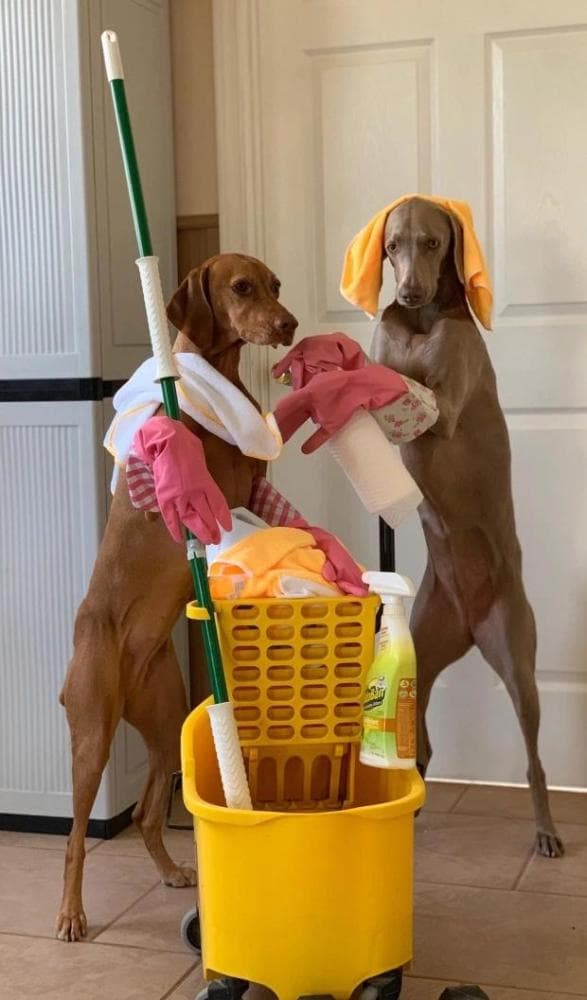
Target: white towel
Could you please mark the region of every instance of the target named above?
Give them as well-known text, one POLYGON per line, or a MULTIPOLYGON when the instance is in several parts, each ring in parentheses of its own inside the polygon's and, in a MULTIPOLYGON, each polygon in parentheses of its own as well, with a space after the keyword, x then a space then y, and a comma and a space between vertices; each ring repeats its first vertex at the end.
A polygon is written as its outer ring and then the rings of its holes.
POLYGON ((229 532, 221 529, 221 539, 219 543, 206 546, 206 557, 209 565, 220 559, 221 555, 244 538, 270 526, 264 520, 245 508, 239 507, 231 510, 232 520, 232 528, 229 532))
MULTIPOLYGON (((268 413, 264 419, 245 395, 198 354, 185 352, 174 354, 180 378, 176 383, 180 408, 205 429, 237 447, 245 455, 266 461, 275 460, 281 452, 282 439, 273 415, 268 413)), ((156 380, 156 365, 153 357, 143 363, 112 399, 116 414, 105 436, 104 445, 116 460, 110 489, 114 492, 120 468, 126 464, 134 435, 146 420, 154 414, 162 402, 161 386, 156 380)))

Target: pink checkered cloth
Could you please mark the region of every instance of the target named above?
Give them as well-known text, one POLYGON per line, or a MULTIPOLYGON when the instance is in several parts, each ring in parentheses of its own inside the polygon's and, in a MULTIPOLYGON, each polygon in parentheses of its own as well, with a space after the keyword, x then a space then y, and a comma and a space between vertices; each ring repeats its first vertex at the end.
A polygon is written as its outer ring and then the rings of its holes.
POLYGON ((127 484, 132 505, 136 508, 148 512, 159 512, 156 495, 154 477, 152 468, 131 451, 128 458, 126 469, 127 484))
MULTIPOLYGON (((248 509, 263 520, 271 527, 284 527, 301 518, 299 512, 263 477, 257 477, 254 481, 248 509)), ((132 505, 137 509, 147 512, 159 512, 152 469, 131 451, 126 468, 127 484, 132 505)))
POLYGON ((271 527, 286 527, 294 521, 301 519, 299 512, 263 477, 257 477, 253 484, 249 505, 251 512, 262 519, 271 527))

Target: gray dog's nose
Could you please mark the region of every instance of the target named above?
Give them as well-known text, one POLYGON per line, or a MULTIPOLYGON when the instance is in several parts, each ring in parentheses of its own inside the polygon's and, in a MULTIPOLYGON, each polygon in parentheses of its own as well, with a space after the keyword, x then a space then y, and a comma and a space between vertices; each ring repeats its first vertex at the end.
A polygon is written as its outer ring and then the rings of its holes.
POLYGON ((401 296, 403 303, 409 306, 418 306, 423 300, 423 296, 421 290, 410 288, 402 291, 401 296))

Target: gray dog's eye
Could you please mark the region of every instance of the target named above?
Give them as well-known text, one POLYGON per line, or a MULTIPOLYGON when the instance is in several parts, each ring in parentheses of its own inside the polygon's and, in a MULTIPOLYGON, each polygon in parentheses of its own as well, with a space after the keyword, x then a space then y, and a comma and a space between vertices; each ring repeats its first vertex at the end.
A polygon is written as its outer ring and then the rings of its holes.
POLYGON ((245 296, 250 294, 252 290, 252 284, 246 280, 242 279, 234 282, 231 287, 236 294, 240 296, 245 296))
POLYGON ((426 241, 426 247, 431 250, 437 249, 439 247, 440 243, 441 242, 437 239, 431 238, 426 241))
POLYGON ((392 253, 396 251, 397 249, 397 243, 396 241, 392 241, 387 245, 387 249, 388 253, 392 253))

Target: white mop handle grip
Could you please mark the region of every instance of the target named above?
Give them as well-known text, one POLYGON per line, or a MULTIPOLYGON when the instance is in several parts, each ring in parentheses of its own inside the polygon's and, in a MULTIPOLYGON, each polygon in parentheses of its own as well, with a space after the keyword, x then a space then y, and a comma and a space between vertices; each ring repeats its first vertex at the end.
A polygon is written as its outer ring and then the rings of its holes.
POLYGON ((423 498, 417 485, 405 467, 398 449, 389 443, 380 427, 371 414, 363 409, 359 409, 341 430, 336 433, 327 443, 330 452, 343 469, 368 512, 382 517, 393 527, 397 526, 405 516, 415 510, 423 498))
POLYGON ((162 291, 158 265, 158 257, 154 256, 137 258, 136 263, 139 270, 153 354, 156 360, 157 376, 157 381, 170 377, 175 379, 179 376, 172 351, 168 325, 162 291))
POLYGON ((107 78, 109 82, 115 79, 124 79, 124 74, 119 44, 117 34, 112 30, 105 30, 101 36, 102 46, 107 78))
POLYGON ((252 809, 252 805, 242 753, 238 737, 238 733, 232 704, 228 701, 208 706, 208 711, 221 780, 227 807, 235 809, 252 809))

